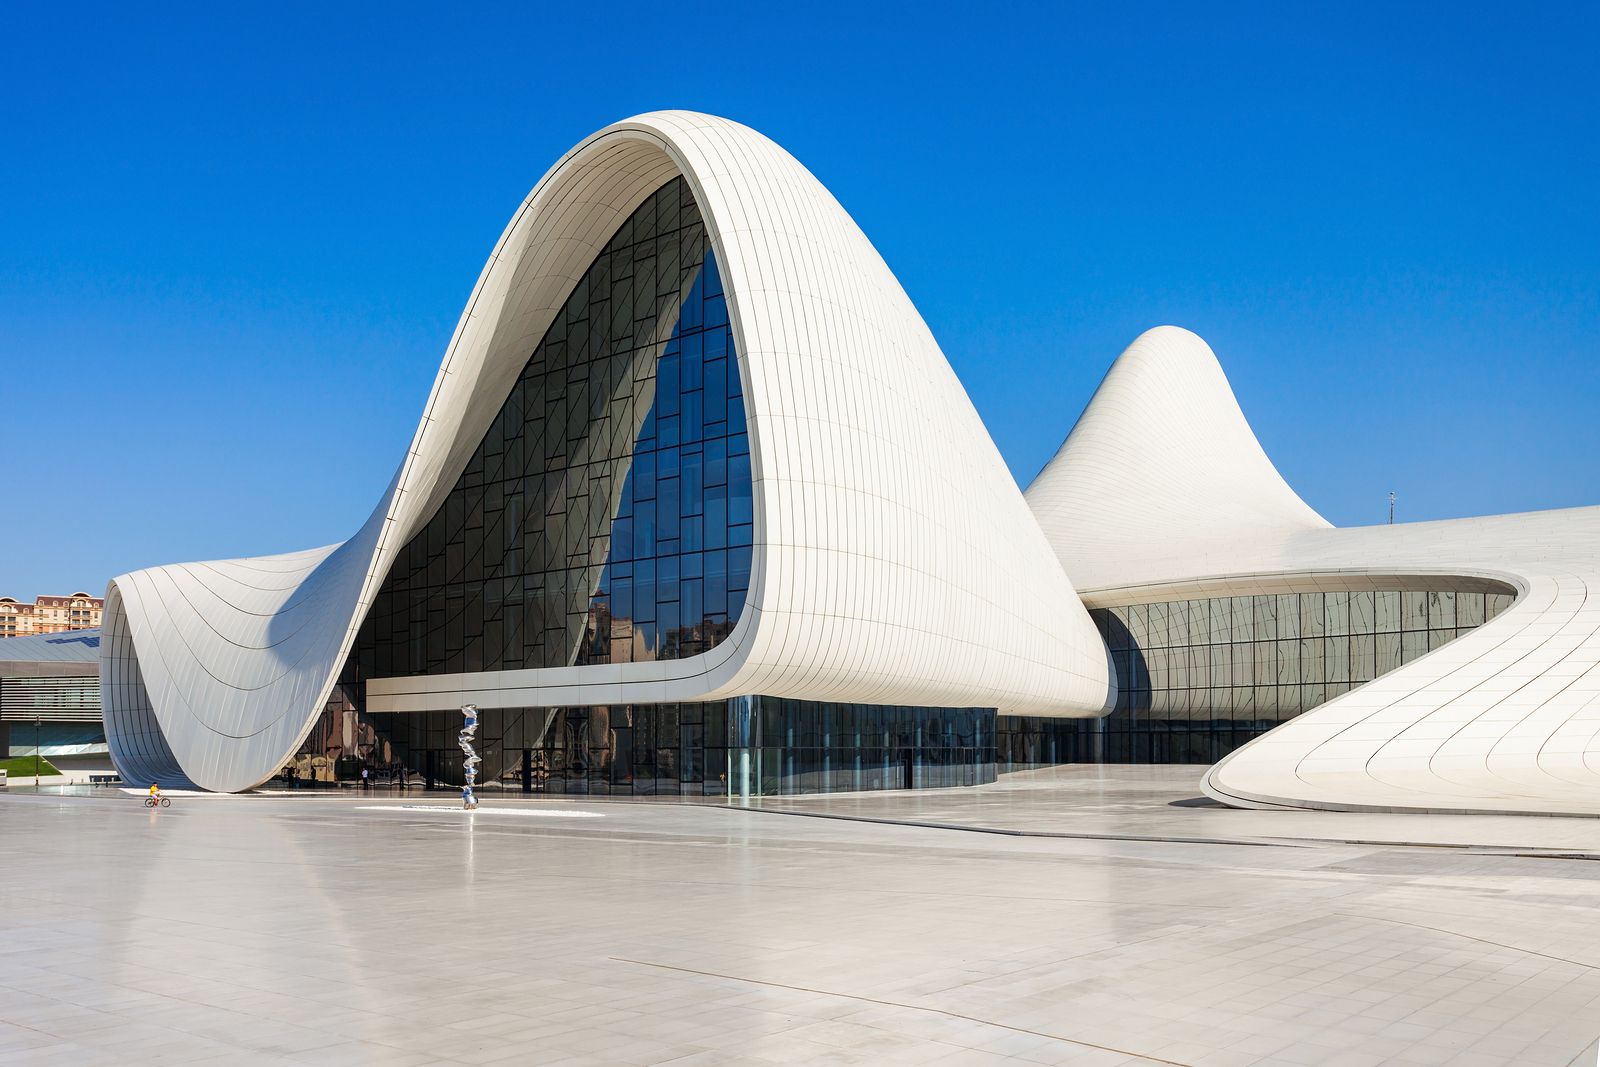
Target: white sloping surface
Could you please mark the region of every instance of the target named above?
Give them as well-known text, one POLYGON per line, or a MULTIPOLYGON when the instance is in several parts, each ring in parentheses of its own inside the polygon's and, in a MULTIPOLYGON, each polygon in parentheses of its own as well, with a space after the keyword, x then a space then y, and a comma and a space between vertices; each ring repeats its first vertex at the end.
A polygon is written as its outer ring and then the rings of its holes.
POLYGON ((744 613, 728 641, 687 660, 371 682, 368 692, 374 710, 442 709, 470 699, 485 707, 703 699, 749 693, 859 702, 994 706, 1033 714, 1099 714, 1111 698, 1106 655, 1092 624, 933 338, 880 257, 831 195, 783 149, 743 126, 704 115, 666 111, 621 122, 578 145, 541 180, 502 236, 461 319, 401 471, 360 535, 334 551, 153 569, 119 577, 102 668, 112 703, 107 732, 149 737, 150 766, 173 766, 206 789, 245 789, 274 773, 314 722, 393 555, 429 518, 454 482, 557 309, 616 228, 649 193, 682 172, 700 205, 723 273, 744 383, 752 456, 755 525, 752 582, 744 613))
POLYGON ((101 630, 97 628, 45 634, 0 638, 0 664, 93 663, 98 659, 101 630))
POLYGON ((1026 498, 1076 585, 1100 584, 1094 569, 1140 553, 1234 537, 1253 537, 1272 532, 1328 528, 1328 523, 1307 506, 1283 480, 1255 438, 1210 347, 1193 332, 1165 325, 1145 332, 1116 360, 1060 449, 1027 490, 1026 498))
POLYGON ((1315 521, 1261 454, 1227 390, 1228 411, 1219 411, 1221 372, 1209 350, 1183 331, 1164 329, 1160 347, 1138 340, 1140 370, 1108 394, 1116 368, 1074 431, 1094 427, 1094 450, 1065 447, 1050 467, 1093 462, 1092 472, 1047 468, 1027 495, 1088 604, 1258 593, 1296 576, 1306 587, 1353 588, 1388 574, 1475 575, 1503 580, 1520 590, 1515 604, 1489 623, 1422 657, 1282 725, 1236 751, 1207 772, 1206 790, 1229 804, 1367 810, 1501 811, 1600 814, 1600 507, 1342 530, 1315 521), (1146 416, 1129 421, 1129 411, 1161 412, 1159 435, 1146 416), (1103 396, 1116 400, 1116 412, 1096 412, 1103 396), (1221 501, 1211 502, 1190 486, 1217 490, 1221 501), (1112 485, 1121 496, 1096 502, 1112 485))
POLYGON ((391 489, 359 533, 344 545, 272 557, 163 566, 120 576, 108 588, 101 652, 102 704, 111 756, 125 780, 232 790, 248 788, 271 776, 297 746, 327 699, 360 618, 355 613, 392 494, 391 489))

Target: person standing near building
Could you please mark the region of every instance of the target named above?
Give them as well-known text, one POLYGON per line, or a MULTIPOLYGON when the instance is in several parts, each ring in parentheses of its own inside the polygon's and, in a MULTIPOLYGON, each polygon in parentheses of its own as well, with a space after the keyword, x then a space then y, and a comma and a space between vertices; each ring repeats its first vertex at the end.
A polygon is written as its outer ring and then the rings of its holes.
POLYGON ((361 785, 363 790, 370 790, 369 770, 364 766, 361 771, 361 785))

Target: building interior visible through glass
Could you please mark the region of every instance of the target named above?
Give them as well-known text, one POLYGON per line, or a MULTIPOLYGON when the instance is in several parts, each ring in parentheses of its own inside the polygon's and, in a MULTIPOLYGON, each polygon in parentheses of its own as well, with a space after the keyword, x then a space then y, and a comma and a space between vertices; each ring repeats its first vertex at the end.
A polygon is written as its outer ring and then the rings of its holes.
MULTIPOLYGON (((401 551, 374 604, 329 704, 295 761, 301 779, 331 780, 364 765, 438 784, 460 784, 459 713, 367 714, 364 679, 675 659, 701 654, 729 636, 743 609, 751 572, 753 521, 750 455, 735 344, 714 253, 692 194, 680 177, 648 196, 599 253, 545 333, 455 486, 430 521, 401 551)), ((483 784, 530 791, 682 794, 785 793, 976 784, 1011 770, 1069 762, 1210 763, 1289 718, 1417 657, 1492 618, 1514 598, 1510 586, 1472 579, 1416 579, 1406 589, 1274 594, 1138 604, 1090 611, 1111 650, 1120 694, 1114 712, 1100 721, 1019 717, 984 709, 939 709, 830 704, 755 696, 711 703, 482 710, 483 784)))

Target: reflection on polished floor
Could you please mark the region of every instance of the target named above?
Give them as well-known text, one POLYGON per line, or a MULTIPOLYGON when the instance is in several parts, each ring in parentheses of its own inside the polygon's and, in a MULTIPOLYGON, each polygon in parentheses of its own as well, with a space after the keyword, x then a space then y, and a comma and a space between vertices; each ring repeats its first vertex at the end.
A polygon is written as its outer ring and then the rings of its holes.
POLYGON ((759 811, 671 801, 487 798, 485 805, 595 816, 499 818, 408 808, 450 805, 447 797, 311 794, 181 798, 153 813, 125 794, 12 790, 0 798, 0 829, 10 857, 0 876, 0 1062, 93 1064, 762 1063, 1293 1064, 1594 1064, 1600 1014, 1600 821, 1233 811, 1192 803, 1197 768, 1082 768, 1009 776, 983 789, 766 800, 759 811))

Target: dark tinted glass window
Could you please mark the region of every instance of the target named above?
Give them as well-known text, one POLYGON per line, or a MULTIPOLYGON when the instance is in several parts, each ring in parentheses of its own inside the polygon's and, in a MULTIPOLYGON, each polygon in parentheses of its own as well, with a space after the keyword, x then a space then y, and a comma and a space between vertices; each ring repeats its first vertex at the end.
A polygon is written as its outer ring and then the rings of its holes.
POLYGON ((1499 593, 1420 588, 1404 590, 1279 594, 1120 606, 1090 612, 1111 648, 1120 691, 1117 707, 1105 720, 1088 722, 999 716, 997 743, 1001 770, 1048 761, 1039 754, 1057 750, 1068 759, 1113 762, 1212 762, 1276 725, 1417 658, 1492 618, 1499 593))
POLYGON ((741 613, 748 588, 753 534, 750 463, 739 370, 718 267, 696 204, 682 179, 673 179, 650 196, 619 229, 581 278, 533 352, 456 485, 428 524, 400 551, 357 641, 362 678, 672 659, 701 653, 727 636, 741 613))

